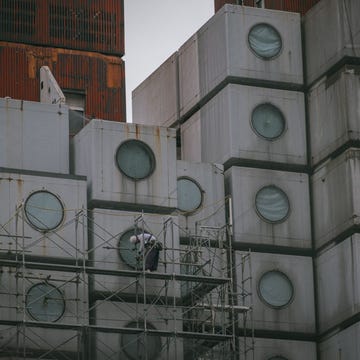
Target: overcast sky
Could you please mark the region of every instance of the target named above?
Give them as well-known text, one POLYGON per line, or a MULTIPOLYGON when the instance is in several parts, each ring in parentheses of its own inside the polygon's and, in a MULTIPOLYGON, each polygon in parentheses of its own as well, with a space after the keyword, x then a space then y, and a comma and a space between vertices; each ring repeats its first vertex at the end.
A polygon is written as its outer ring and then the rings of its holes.
POLYGON ((127 121, 132 122, 131 92, 135 88, 158 67, 212 16, 214 12, 214 0, 124 0, 125 10, 125 55, 126 93, 127 121))

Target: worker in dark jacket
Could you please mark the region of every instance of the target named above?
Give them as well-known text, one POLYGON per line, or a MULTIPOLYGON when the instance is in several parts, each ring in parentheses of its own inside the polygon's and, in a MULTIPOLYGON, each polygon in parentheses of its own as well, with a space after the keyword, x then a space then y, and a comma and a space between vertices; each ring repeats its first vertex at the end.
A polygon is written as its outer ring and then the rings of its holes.
POLYGON ((156 271, 158 266, 159 258, 159 254, 162 249, 162 244, 158 241, 154 235, 147 233, 141 233, 143 234, 135 235, 131 236, 129 240, 133 244, 140 244, 139 250, 139 254, 143 256, 145 263, 145 270, 150 271, 156 271))

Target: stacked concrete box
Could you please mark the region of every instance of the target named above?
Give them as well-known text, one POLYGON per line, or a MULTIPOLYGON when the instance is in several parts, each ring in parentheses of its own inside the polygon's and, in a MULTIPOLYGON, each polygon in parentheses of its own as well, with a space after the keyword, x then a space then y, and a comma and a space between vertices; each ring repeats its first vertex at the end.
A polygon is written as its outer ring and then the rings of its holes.
POLYGON ((360 235, 356 234, 322 254, 316 259, 317 281, 317 295, 319 307, 319 331, 324 332, 340 324, 358 313, 360 308, 359 276, 360 270, 360 235))
POLYGON ((28 101, 16 100, 6 98, 0 100, 0 167, 68 174, 69 172, 69 130, 68 107, 63 104, 52 105, 28 101))
MULTIPOLYGON (((20 320, 35 321, 72 324, 84 324, 88 323, 88 316, 87 295, 87 277, 82 274, 78 274, 47 270, 28 269, 23 272, 19 272, 16 268, 7 267, 3 267, 0 275, 1 283, 1 295, 2 300, 1 317, 2 320, 20 320), (38 284, 42 284, 49 285, 49 296, 45 298, 50 302, 53 298, 60 303, 58 294, 64 302, 56 308, 56 316, 59 311, 58 319, 51 311, 49 303, 49 310, 43 304, 35 295, 30 296, 31 301, 27 299, 30 295, 29 291, 38 284), (41 313, 40 318, 36 317, 37 311, 41 313), (23 292, 25 288, 26 297, 21 296, 23 292), (56 288, 53 295, 50 291, 56 288), (45 319, 49 312, 50 318, 45 319)), ((40 297, 47 293, 47 290, 41 291, 39 290, 36 294, 40 297)))
POLYGON ((186 161, 197 162, 201 162, 202 137, 201 136, 201 120, 200 111, 198 111, 184 123, 180 127, 181 151, 181 159, 186 161))
MULTIPOLYGON (((47 270, 27 269, 23 271, 9 267, 3 267, 0 275, 1 303, 0 312, 2 320, 15 321, 23 321, 71 325, 88 324, 87 285, 88 281, 86 275, 47 270)), ((24 345, 30 350, 34 348, 45 351, 59 346, 58 351, 77 351, 77 341, 73 341, 76 331, 50 328, 37 326, 32 329, 27 329, 26 336, 18 336, 20 343, 16 343, 16 335, 6 343, 8 347, 15 349, 24 345)))
POLYGON ((343 60, 360 56, 360 25, 358 19, 358 15, 360 12, 360 3, 356 0, 341 1, 335 0, 323 0, 316 5, 305 15, 304 20, 305 48, 306 53, 307 83, 310 84, 325 74, 333 66, 343 60))
POLYGON ((360 352, 359 345, 357 340, 360 335, 360 324, 357 323, 337 333, 331 337, 319 343, 319 360, 339 360, 337 359, 356 360, 360 358, 360 352))
POLYGON ((315 243, 317 248, 323 246, 329 242, 344 236, 350 231, 354 231, 355 227, 359 224, 359 188, 360 170, 359 166, 360 156, 360 151, 356 149, 351 148, 336 158, 326 162, 317 169, 311 179, 313 196, 314 230, 315 243))
POLYGON ((197 31, 179 48, 178 53, 179 88, 179 115, 183 116, 200 102, 201 98, 200 87, 200 74, 199 51, 198 47, 199 43, 199 35, 197 31))
POLYGON ((233 240, 235 244, 249 243, 253 244, 272 245, 299 248, 311 248, 311 232, 308 177, 307 174, 270 170, 240 167, 233 166, 225 172, 226 186, 226 193, 231 195, 232 202, 233 240), (262 218, 257 211, 255 202, 257 193, 266 186, 273 186, 281 190, 288 197, 289 209, 287 217, 282 222, 272 222, 262 218))
POLYGON ((10 236, 1 238, 1 252, 9 254, 15 254, 29 256, 56 257, 58 262, 65 259, 87 259, 87 234, 83 230, 82 226, 86 226, 86 181, 83 177, 65 176, 54 177, 49 175, 32 175, 28 172, 24 173, 2 171, 0 175, 0 200, 2 204, 0 215, 0 221, 2 225, 2 233, 10 236), (47 220, 49 216, 56 219, 52 222, 47 230, 47 220), (47 198, 38 202, 34 201, 38 196, 47 198))
POLYGON ((300 88, 303 82, 301 36, 300 19, 299 14, 245 7, 227 4, 205 24, 168 59, 147 79, 133 92, 133 108, 134 118, 136 122, 166 126, 174 125, 180 119, 187 115, 207 96, 212 96, 213 91, 227 81, 241 81, 271 84, 275 87, 279 85, 283 87, 300 88), (265 23, 271 26, 279 36, 281 46, 278 53, 269 59, 265 59, 251 50, 248 38, 250 30, 259 23, 265 23))
POLYGON ((120 203, 124 207, 128 206, 132 208, 141 209, 148 207, 152 209, 169 209, 176 207, 176 131, 171 129, 133 124, 119 123, 101 120, 93 120, 74 137, 74 159, 75 173, 88 176, 88 200, 91 207, 100 203, 118 207, 120 203), (130 178, 120 170, 116 160, 117 151, 122 146, 130 141, 134 141, 142 146, 152 157, 151 161, 152 173, 147 177, 140 179, 130 178))
POLYGON ((3 353, 8 353, 8 360, 11 360, 11 355, 10 357, 11 352, 16 353, 16 347, 14 346, 16 341, 13 340, 16 339, 17 330, 18 330, 16 326, 10 327, 7 325, 0 325, 0 348, 3 353))
MULTIPOLYGON (((178 233, 177 218, 160 215, 101 209, 94 209, 92 212, 92 236, 91 257, 93 260, 93 266, 98 269, 117 270, 143 270, 141 261, 137 269, 135 263, 130 262, 126 263, 127 255, 132 259, 137 256, 137 249, 129 241, 129 244, 123 244, 120 240, 121 236, 128 231, 139 234, 146 233, 153 234, 162 245, 163 249, 160 253, 158 272, 170 274, 180 274, 180 266, 179 235, 178 233)), ((134 295, 146 288, 147 295, 165 296, 165 290, 169 296, 179 296, 180 285, 176 282, 175 287, 172 284, 165 288, 165 280, 146 278, 147 279, 125 276, 114 276, 94 274, 93 290, 97 291, 106 292, 126 293, 134 295)))
POLYGON ((180 236, 197 235, 201 235, 202 227, 207 226, 222 228, 225 223, 225 202, 224 179, 223 166, 218 164, 196 163, 178 160, 177 165, 178 191, 178 212, 180 232, 180 236), (186 181, 193 191, 190 192, 189 188, 180 187, 182 181, 186 181))
MULTIPOLYGON (((255 338, 255 356, 254 360, 274 359, 279 360, 287 359, 296 360, 308 359, 311 360, 317 360, 316 353, 316 343, 307 341, 283 340, 271 339, 259 338, 255 338)), ((241 345, 241 339, 240 341, 240 347, 241 345)))
POLYGON ((0 313, 1 319, 11 320, 15 320, 22 317, 24 312, 25 306, 24 302, 22 304, 23 299, 19 296, 22 292, 22 289, 18 287, 18 285, 15 280, 17 275, 17 269, 9 267, 2 267, 0 275, 0 292, 1 300, 0 313))
MULTIPOLYGON (((178 188, 179 234, 189 245, 181 245, 181 270, 183 274, 216 277, 226 277, 227 262, 225 244, 226 240, 225 215, 226 205, 224 187, 223 165, 202 163, 193 163, 185 161, 177 161, 178 188)), ((213 293, 209 292, 215 287, 209 284, 198 282, 189 282, 185 281, 181 283, 182 298, 192 296, 201 298, 200 292, 204 297, 202 301, 208 304, 215 304, 220 300, 215 288, 213 293), (204 288, 208 289, 205 296, 204 288)), ((208 317, 208 309, 204 316, 208 317)), ((198 309, 199 313, 204 311, 198 309)))
POLYGON ((79 344, 79 332, 75 330, 69 329, 41 328, 37 326, 31 326, 28 322, 25 327, 7 326, 1 326, 0 331, 0 336, 2 336, 3 342, 0 342, 0 347, 2 354, 2 360, 8 360, 19 359, 19 353, 22 360, 32 360, 37 359, 50 360, 58 358, 76 358, 82 351, 79 344), (22 355, 26 352, 26 358, 22 355))
MULTIPOLYGON (((251 253, 252 279, 252 300, 253 312, 252 316, 254 327, 259 330, 283 331, 304 333, 311 334, 315 334, 315 314, 314 295, 313 272, 312 259, 309 257, 286 255, 259 253, 251 253), (269 272, 279 272, 290 281, 292 288, 292 295, 287 304, 280 307, 271 306, 263 300, 260 292, 259 283, 263 276, 269 272)), ((241 285, 241 252, 235 252, 236 270, 239 290, 241 285)), ((278 296, 276 285, 271 290, 273 296, 278 296)), ((246 270, 244 275, 246 279, 250 275, 246 270)), ((245 301, 249 304, 250 298, 245 301)))
POLYGON ((311 157, 312 165, 315 165, 349 142, 360 141, 360 114, 358 110, 359 95, 360 89, 360 68, 350 66, 346 66, 337 73, 329 77, 325 77, 310 89, 308 96, 309 112, 309 118, 311 146, 311 157))
MULTIPOLYGON (((11 357, 4 357, 1 359, 6 360, 11 360, 15 358, 11 357)), ((34 360, 33 356, 32 358, 28 357, 24 358, 24 357, 21 359, 26 360, 34 360)), ((52 360, 51 358, 47 358, 41 357, 42 360, 52 360)), ((48 351, 43 351, 44 354, 46 352, 48 356, 50 356, 48 351)), ((17 349, 13 350, 13 354, 16 354, 16 350, 17 349)), ((73 339, 74 342, 77 340, 73 339)), ((33 351, 33 350, 34 349, 30 350, 33 351)))
POLYGON ((174 53, 158 68, 132 92, 133 118, 136 123, 141 124, 163 126, 172 126, 178 119, 178 84, 177 53, 174 53))
MULTIPOLYGON (((185 245, 181 245, 181 273, 187 275, 193 275, 203 277, 207 277, 223 279, 228 277, 227 268, 227 253, 225 247, 211 247, 207 239, 199 239, 197 240, 198 246, 192 244, 189 246, 185 245)), ((196 282, 188 281, 181 281, 181 293, 183 301, 188 301, 192 299, 207 304, 220 305, 221 301, 219 294, 219 288, 221 292, 221 288, 220 283, 208 283, 201 281, 196 282), (203 292, 205 288, 207 291, 203 292)))
MULTIPOLYGON (((145 320, 144 316, 146 313, 146 324, 149 331, 146 339, 143 332, 138 333, 132 332, 131 338, 129 332, 96 332, 96 355, 98 360, 105 357, 110 360, 120 359, 145 358, 141 356, 141 350, 147 341, 152 343, 147 347, 154 349, 154 343, 158 345, 156 353, 156 359, 162 360, 183 358, 183 351, 182 338, 176 338, 157 335, 151 335, 151 330, 156 330, 160 332, 173 333, 177 331, 182 331, 182 315, 180 311, 170 306, 163 306, 152 304, 145 305, 141 304, 121 302, 97 301, 94 306, 95 312, 95 319, 96 325, 123 329, 129 327, 136 328, 136 322, 143 323, 145 320), (138 356, 128 355, 131 350, 136 352, 136 347, 140 352, 138 356), (132 347, 129 341, 129 337, 137 345, 132 347)), ((155 358, 150 356, 155 354, 148 353, 149 358, 155 358)))
POLYGON ((188 160, 199 159, 205 162, 217 162, 222 164, 240 159, 248 161, 264 161, 303 166, 307 163, 304 97, 303 93, 298 92, 240 85, 229 84, 207 103, 186 122, 181 127, 181 141, 184 146, 182 151, 183 159, 188 160), (257 107, 264 104, 274 106, 280 111, 284 120, 284 128, 280 135, 273 139, 268 139, 262 136, 253 128, 252 115, 257 107), (191 148, 187 144, 194 144, 191 148))
POLYGON ((179 50, 180 117, 186 114, 197 103, 206 96, 224 81, 228 79, 255 79, 262 82, 279 83, 287 83, 291 86, 298 86, 303 83, 301 37, 300 20, 299 14, 282 12, 232 5, 227 4, 217 13, 191 38, 179 50), (265 23, 271 25, 279 34, 282 42, 281 51, 271 59, 264 60, 250 49, 248 37, 250 30, 259 23, 265 23))

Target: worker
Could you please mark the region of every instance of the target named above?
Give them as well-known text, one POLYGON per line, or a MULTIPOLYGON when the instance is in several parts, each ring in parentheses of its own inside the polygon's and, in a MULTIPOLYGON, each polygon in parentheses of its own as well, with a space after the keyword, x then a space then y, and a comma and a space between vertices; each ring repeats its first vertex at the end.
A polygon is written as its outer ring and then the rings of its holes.
POLYGON ((156 271, 158 266, 159 258, 159 254, 162 249, 162 245, 156 238, 154 235, 147 233, 142 233, 140 234, 131 236, 129 240, 133 244, 140 244, 138 252, 140 256, 142 256, 145 261, 145 270, 150 272, 152 271, 156 271))

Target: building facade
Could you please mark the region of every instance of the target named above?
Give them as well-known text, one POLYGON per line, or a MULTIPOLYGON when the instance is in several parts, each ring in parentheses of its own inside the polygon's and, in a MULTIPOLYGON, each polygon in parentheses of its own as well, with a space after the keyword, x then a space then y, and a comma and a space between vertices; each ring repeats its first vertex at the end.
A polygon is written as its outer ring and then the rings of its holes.
MULTIPOLYGON (((269 10, 275 2, 264 1, 261 8, 215 3, 217 13, 142 84, 133 93, 134 117, 144 123, 159 124, 177 128, 182 160, 214 162, 224 165, 225 193, 231 204, 227 214, 232 230, 233 263, 238 263, 247 249, 252 250, 252 319, 254 330, 254 352, 250 359, 358 359, 359 353, 355 346, 357 335, 358 321, 356 280, 357 274, 357 200, 356 189, 359 114, 356 109, 359 80, 359 23, 354 14, 360 10, 357 1, 331 1, 309 2, 294 10, 305 15, 269 10), (145 102, 151 89, 161 89, 167 100, 160 115, 157 102, 145 102), (178 79, 177 85, 167 83, 169 78, 178 79)), ((298 2, 277 2, 277 9, 288 10, 298 2)), ((244 331, 239 325, 238 335, 244 331)))
POLYGON ((61 4, 57 1, 37 0, 20 0, 10 1, 2 0, 0 4, 0 67, 1 71, 0 96, 23 100, 39 101, 41 88, 40 79, 40 68, 45 65, 50 68, 62 89, 71 108, 88 118, 99 118, 125 122, 125 72, 124 63, 121 58, 124 54, 124 24, 123 1, 95 1, 73 0, 61 4))
MULTIPOLYGON (((4 97, 0 99, 0 266, 0 357, 7 359, 70 359, 85 360, 146 359, 319 360, 359 359, 356 343, 359 329, 358 262, 358 204, 359 116, 358 105, 360 52, 359 2, 355 1, 320 0, 302 19, 300 14, 254 7, 226 4, 133 92, 134 125, 96 117, 69 138, 71 108, 82 105, 78 96, 72 104, 4 97), (152 234, 161 244, 157 271, 149 272, 144 269, 148 253, 130 242, 130 236, 152 234)), ((6 12, 10 22, 2 22, 6 51, 26 54, 25 70, 41 80, 40 59, 46 59, 64 95, 71 86, 59 79, 60 54, 68 55, 66 64, 87 64, 86 52, 91 52, 95 77, 115 86, 121 59, 121 42, 103 41, 79 20, 105 16, 106 7, 98 14, 88 1, 89 10, 80 12, 80 0, 69 3, 68 11, 52 2, 14 2, 6 12), (34 11, 48 11, 47 4, 60 20, 49 29, 80 27, 75 33, 63 33, 62 48, 48 48, 48 38, 31 29, 34 11), (12 30, 27 32, 25 44, 16 43, 11 35, 12 21, 23 25, 12 30), (74 47, 66 41, 75 34, 79 35, 74 47), (108 69, 100 62, 114 61, 108 69)), ((81 86, 92 83, 86 74, 81 86)))

